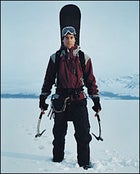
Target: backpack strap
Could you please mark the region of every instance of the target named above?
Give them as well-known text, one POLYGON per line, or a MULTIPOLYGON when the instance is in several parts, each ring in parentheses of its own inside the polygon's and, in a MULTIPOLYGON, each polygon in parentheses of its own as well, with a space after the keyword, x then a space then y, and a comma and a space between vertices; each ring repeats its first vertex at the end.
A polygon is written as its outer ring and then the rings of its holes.
POLYGON ((55 57, 56 55, 55 61, 55 65, 56 73, 58 74, 59 69, 60 59, 61 49, 57 51, 56 50, 55 57))
POLYGON ((79 50, 79 57, 82 69, 83 75, 83 79, 85 79, 85 66, 86 68, 85 63, 85 55, 83 51, 79 50))
POLYGON ((60 59, 61 49, 57 51, 56 50, 55 57, 56 55, 55 60, 55 65, 56 75, 57 82, 56 86, 58 84, 59 78, 59 71, 60 59))

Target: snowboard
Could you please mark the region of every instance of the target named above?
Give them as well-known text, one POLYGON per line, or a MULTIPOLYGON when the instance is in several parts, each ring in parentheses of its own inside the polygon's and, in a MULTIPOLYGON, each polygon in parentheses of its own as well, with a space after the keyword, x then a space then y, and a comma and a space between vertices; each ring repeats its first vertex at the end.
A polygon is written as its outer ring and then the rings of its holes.
POLYGON ((76 44, 79 45, 80 35, 80 29, 81 17, 81 13, 79 7, 76 7, 78 6, 72 4, 68 4, 61 8, 59 16, 60 28, 61 44, 62 46, 62 29, 67 26, 73 26, 75 28, 76 32, 76 44))

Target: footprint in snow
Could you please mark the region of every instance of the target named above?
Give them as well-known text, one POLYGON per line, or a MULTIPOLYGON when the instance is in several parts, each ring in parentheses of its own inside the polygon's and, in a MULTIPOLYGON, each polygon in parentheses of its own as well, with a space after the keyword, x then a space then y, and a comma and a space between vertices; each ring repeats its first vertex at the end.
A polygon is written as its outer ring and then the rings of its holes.
POLYGON ((40 149, 41 150, 45 148, 45 147, 41 145, 37 147, 40 149))

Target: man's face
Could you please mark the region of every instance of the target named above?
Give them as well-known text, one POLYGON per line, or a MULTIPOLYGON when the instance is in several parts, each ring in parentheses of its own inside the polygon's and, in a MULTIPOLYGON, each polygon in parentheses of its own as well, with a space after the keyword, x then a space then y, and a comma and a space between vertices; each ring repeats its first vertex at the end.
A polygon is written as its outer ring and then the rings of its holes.
POLYGON ((64 37, 63 42, 65 47, 69 48, 69 49, 75 45, 75 40, 76 42, 74 35, 70 34, 68 34, 64 37))

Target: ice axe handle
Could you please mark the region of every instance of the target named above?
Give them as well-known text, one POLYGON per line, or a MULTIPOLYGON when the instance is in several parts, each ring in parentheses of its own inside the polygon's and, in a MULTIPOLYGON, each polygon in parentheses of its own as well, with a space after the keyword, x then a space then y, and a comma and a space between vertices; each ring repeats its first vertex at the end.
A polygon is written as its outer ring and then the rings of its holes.
POLYGON ((95 114, 95 115, 97 118, 98 122, 100 122, 100 118, 98 113, 95 114))
POLYGON ((96 136, 93 132, 92 135, 94 135, 95 138, 99 141, 99 140, 103 141, 103 138, 101 136, 101 131, 100 118, 98 113, 96 112, 95 116, 97 117, 99 128, 99 136, 96 136))
POLYGON ((42 115, 45 114, 44 110, 42 110, 39 117, 40 121, 42 119, 42 115))
POLYGON ((42 117, 43 114, 45 114, 44 110, 41 110, 41 113, 40 113, 37 125, 37 135, 36 133, 35 137, 40 137, 46 130, 45 128, 40 134, 40 124, 42 117))

